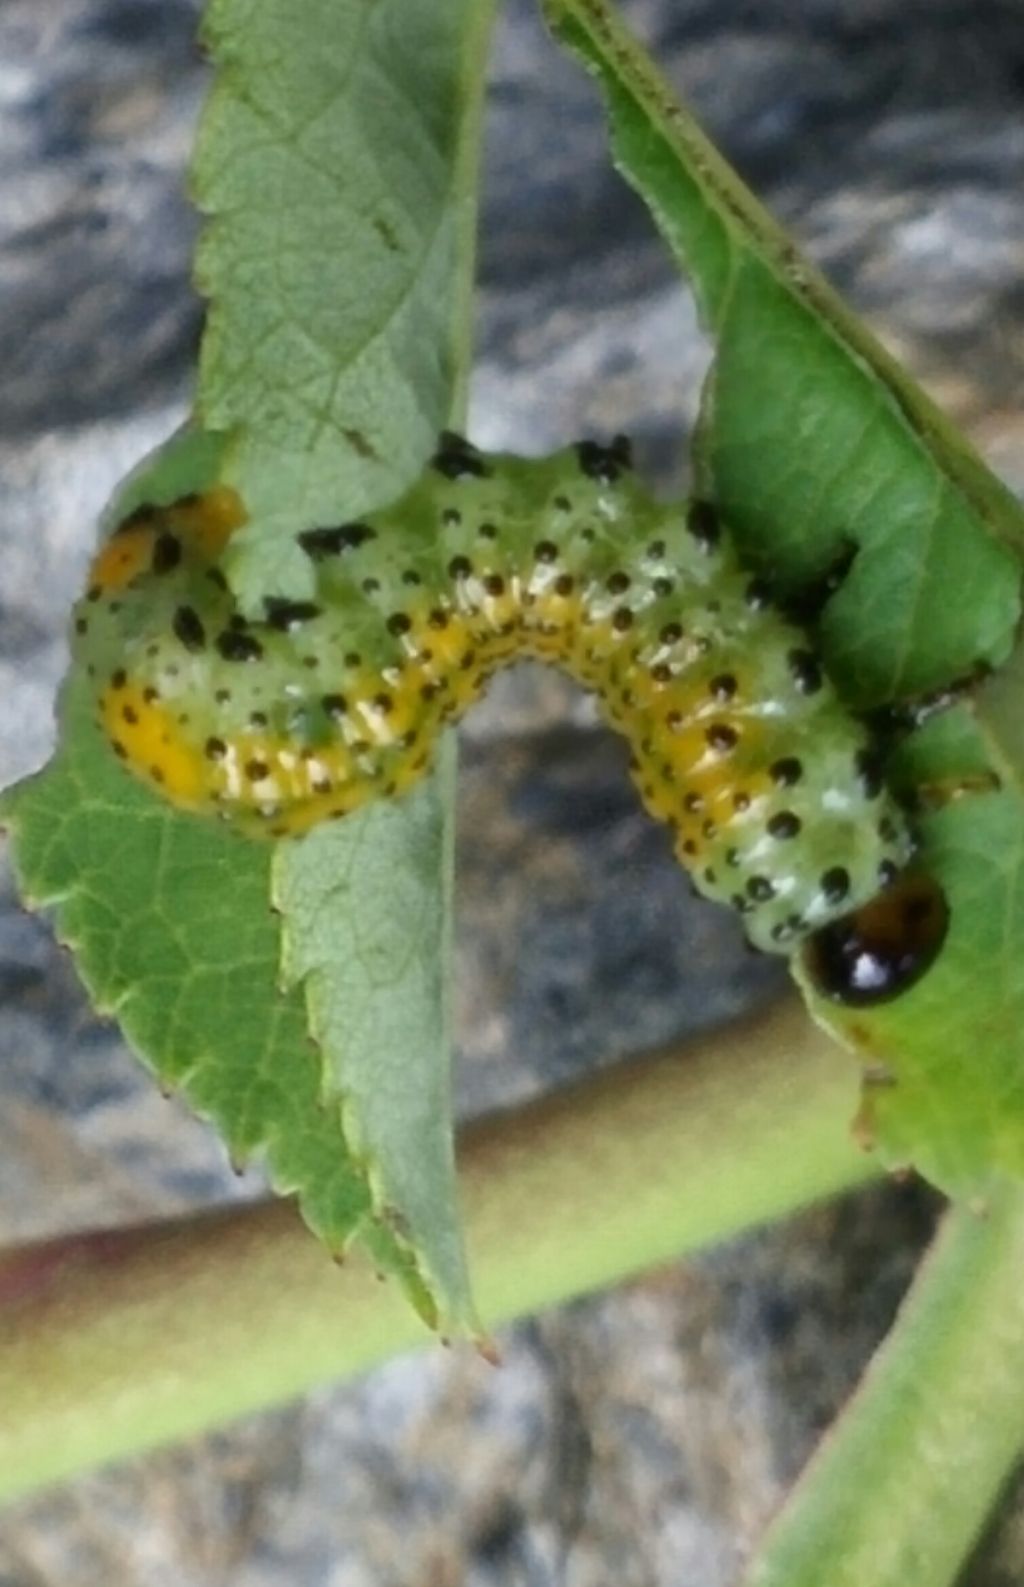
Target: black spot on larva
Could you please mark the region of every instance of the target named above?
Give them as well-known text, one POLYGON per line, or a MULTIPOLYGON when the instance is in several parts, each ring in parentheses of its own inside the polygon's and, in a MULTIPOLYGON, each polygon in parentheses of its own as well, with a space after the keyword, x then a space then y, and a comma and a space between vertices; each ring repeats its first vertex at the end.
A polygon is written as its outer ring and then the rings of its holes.
POLYGON ((446 507, 442 513, 442 521, 445 526, 453 527, 461 523, 462 519, 462 514, 457 508, 451 507, 446 507))
POLYGON ((675 588, 673 580, 665 577, 658 577, 653 582, 653 590, 656 595, 663 598, 671 596, 675 588))
POLYGON ((727 865, 734 868, 739 866, 741 862, 741 858, 740 851, 733 847, 726 849, 725 859, 727 865))
POLYGON ((206 644, 206 636, 205 629, 198 615, 192 607, 182 606, 175 611, 172 623, 173 632, 181 644, 189 651, 196 652, 203 650, 206 644))
POLYGON ((666 684, 672 681, 674 674, 671 666, 666 663, 659 663, 651 668, 651 676, 653 680, 659 683, 666 684))
POLYGON ((648 545, 645 553, 648 558, 654 560, 661 560, 666 554, 666 543, 662 540, 657 540, 648 545))
POLYGON ((394 707, 394 702, 393 697, 383 691, 374 697, 373 703, 377 710, 384 714, 390 713, 394 707))
POLYGON ((627 607, 621 607, 616 609, 612 615, 612 626, 615 631, 620 632, 628 631, 633 626, 634 615, 631 609, 627 607))
POLYGON ((714 886, 716 881, 716 873, 712 867, 706 867, 703 873, 703 878, 706 884, 710 886, 714 886))
POLYGON ((796 785, 801 779, 803 772, 802 764, 797 757, 783 757, 773 763, 770 768, 770 775, 778 787, 791 787, 796 785))
POLYGON ((703 550, 712 550, 721 539, 721 526, 716 509, 710 502, 695 499, 690 504, 687 514, 687 529, 703 550))
POLYGON ((422 584, 422 579, 420 574, 416 570, 408 569, 402 572, 402 583, 409 587, 415 587, 422 584))
POLYGON ((134 708, 130 706, 125 706, 122 710, 122 716, 124 721, 130 725, 137 725, 139 720, 138 714, 134 708))
POLYGON ((684 809, 691 813, 699 813, 704 807, 704 799, 702 795, 695 791, 690 791, 685 796, 683 801, 684 809))
POLYGON ((395 612, 388 616, 385 626, 389 634, 399 637, 408 633, 412 626, 411 618, 404 612, 395 612))
POLYGON ((702 834, 705 838, 709 839, 713 837, 717 829, 714 820, 709 817, 704 820, 702 824, 702 834))
POLYGON ((161 768, 153 764, 149 769, 149 773, 155 782, 161 785, 165 782, 164 774, 161 768))
POLYGON ((898 868, 892 860, 885 859, 879 864, 878 873, 879 886, 883 891, 895 883, 899 874, 898 868))
POLYGON ((713 677, 709 684, 709 692, 714 699, 720 702, 724 702, 733 698, 737 691, 737 680, 733 674, 723 673, 713 677))
POLYGON ((344 661, 345 667, 351 670, 360 667, 362 663, 362 658, 360 654, 355 652, 351 652, 345 654, 344 661))
POLYGON ((695 841, 691 839, 685 839, 681 846, 684 853, 691 857, 695 856, 698 851, 698 847, 695 841))
POLYGON ((535 560, 539 562, 549 564, 558 560, 558 547, 551 541, 541 541, 535 547, 534 552, 535 560))
POLYGON ((204 748, 205 755, 210 759, 215 761, 223 759, 227 753, 227 744, 223 739, 214 736, 207 739, 204 748))
POLYGON ((154 686, 147 686, 143 692, 143 698, 146 703, 151 704, 155 702, 159 699, 159 692, 154 686))
POLYGON ((345 696, 337 693, 323 695, 321 702, 323 710, 331 719, 338 719, 346 715, 348 706, 345 696))
POLYGON ((895 843, 898 839, 899 835, 897 827, 894 821, 889 817, 884 817, 879 821, 877 829, 879 837, 885 842, 890 843, 895 843))
POLYGON ((572 510, 572 505, 571 500, 567 495, 559 494, 553 498, 554 507, 560 512, 567 513, 572 510))
POLYGON ((379 592, 381 587, 380 580, 372 575, 362 579, 361 586, 362 591, 367 595, 371 595, 379 592))
POLYGON ((145 503, 136 508, 124 519, 119 523, 114 531, 114 536, 120 536, 133 530, 151 525, 157 521, 162 510, 152 503, 145 503))
POLYGON ((587 477, 605 484, 612 484, 616 482, 624 469, 630 466, 629 448, 624 438, 617 438, 610 447, 604 447, 590 440, 580 441, 576 447, 576 454, 581 472, 587 477), (620 439, 624 442, 623 447, 618 444, 620 439))
POLYGON ((705 736, 710 747, 719 752, 726 753, 735 748, 739 738, 738 731, 726 722, 713 722, 706 731, 705 736))
POLYGON ((261 659, 263 655, 263 647, 255 637, 246 633, 228 629, 222 632, 215 641, 217 650, 225 660, 233 662, 246 662, 261 659))
POLYGON ((733 794, 733 804, 734 810, 738 813, 744 813, 750 810, 751 804, 751 796, 742 789, 733 794))
POLYGON ((333 792, 333 781, 328 777, 323 777, 313 781, 311 786, 314 793, 320 795, 325 795, 333 792))
POLYGON ((571 574, 565 573, 558 576, 554 582, 553 588, 556 594, 563 598, 572 594, 574 587, 574 580, 571 574))
POLYGON ((267 623, 270 627, 287 632, 321 615, 321 608, 313 602, 292 600, 278 597, 265 597, 263 603, 267 623))
POLYGON ((772 815, 767 822, 767 830, 772 837, 778 840, 789 840, 798 836, 801 830, 802 823, 796 814, 788 810, 784 810, 772 815))
POLYGON ((855 758, 855 771, 862 791, 867 798, 872 799, 880 795, 884 784, 880 758, 877 753, 869 749, 865 749, 858 752, 855 758))
POLYGON ((151 571, 158 575, 165 575, 178 567, 182 558, 182 547, 177 537, 169 532, 165 531, 159 534, 154 543, 151 565, 151 571))
POLYGON ((93 584, 87 589, 87 600, 92 603, 98 602, 101 598, 103 591, 101 585, 93 584))
POLYGON ((465 438, 453 432, 446 431, 441 434, 439 447, 432 460, 433 468, 452 481, 467 477, 489 477, 490 470, 476 448, 465 438))
POLYGON ((312 560, 319 561, 351 551, 376 538, 376 530, 369 525, 360 523, 350 523, 337 526, 314 528, 300 533, 297 538, 301 548, 312 560))
POLYGON ((244 768, 245 776, 252 782, 259 782, 269 775, 270 768, 266 761, 254 758, 246 763, 244 768))
POLYGON ((505 593, 505 580, 500 574, 492 573, 485 576, 483 580, 483 586, 487 594, 492 597, 499 597, 505 593))
POLYGON ((606 581, 606 587, 609 592, 615 594, 623 594, 630 586, 630 578, 624 571, 618 570, 609 575, 606 581))
POLYGON ((822 874, 820 881, 821 889, 828 905, 836 905, 842 902, 848 895, 851 884, 851 879, 848 871, 844 867, 839 866, 831 868, 822 874))
POLYGON ((221 569, 217 568, 212 568, 207 570, 206 577, 215 587, 222 591, 227 591, 228 587, 227 579, 221 569))
POLYGON ((467 557, 461 555, 452 558, 448 565, 448 576, 454 580, 458 581, 469 577, 472 572, 472 564, 467 557))
POLYGON ((84 617, 79 617, 76 621, 75 626, 76 632, 80 635, 86 634, 88 630, 88 620, 84 617))
POLYGON ((777 923, 771 927, 770 932, 771 939, 780 944, 784 943, 791 940, 794 934, 794 927, 787 921, 777 923))
POLYGON ((682 639, 683 631, 681 625, 676 622, 672 622, 663 626, 659 635, 659 639, 662 644, 669 645, 675 644, 682 639))
POLYGON ((111 677, 111 684, 114 689, 120 689, 125 687, 127 683, 127 675, 124 669, 120 668, 115 670, 111 677))
POLYGON ((255 711, 250 714, 249 721, 250 725, 254 728, 262 728, 268 726, 268 719, 265 713, 260 711, 255 711))
POLYGON ((235 612, 231 615, 228 621, 228 625, 230 629, 238 631, 243 631, 248 627, 247 619, 240 613, 235 612))
POLYGON ((761 875, 755 875, 747 881, 747 891, 751 899, 757 902, 766 902, 775 897, 775 887, 769 878, 761 875))
POLYGON ((744 594, 744 599, 748 607, 754 610, 762 610, 768 607, 771 601, 770 591, 764 580, 755 577, 748 582, 744 594))
POLYGON ((443 630, 447 627, 450 621, 450 614, 442 608, 435 608, 430 613, 428 617, 428 623, 431 628, 438 631, 443 630))
POLYGON ((792 678, 799 691, 807 696, 821 690, 823 677, 820 665, 812 653, 803 649, 792 649, 787 656, 787 661, 792 678))
POLYGON ((112 746, 116 755, 122 759, 127 759, 127 751, 124 745, 119 740, 112 740, 112 746))
POLYGON ((215 702, 218 704, 225 704, 229 702, 231 698, 231 691, 226 688, 218 688, 215 692, 215 702))
POLYGON ((497 525, 489 521, 479 524, 478 534, 481 539, 493 540, 497 538, 499 533, 497 525))

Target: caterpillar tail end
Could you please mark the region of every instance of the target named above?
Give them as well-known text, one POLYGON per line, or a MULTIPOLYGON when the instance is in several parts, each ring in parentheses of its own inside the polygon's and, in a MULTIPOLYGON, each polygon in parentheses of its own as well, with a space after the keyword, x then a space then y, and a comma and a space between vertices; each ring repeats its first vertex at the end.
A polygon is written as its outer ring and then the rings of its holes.
POLYGON ((811 934, 802 948, 802 957, 812 985, 822 996, 842 1005, 859 1008, 869 1007, 898 997, 921 978, 933 964, 946 939, 950 912, 944 892, 935 880, 915 867, 903 873, 889 888, 864 905, 811 934))

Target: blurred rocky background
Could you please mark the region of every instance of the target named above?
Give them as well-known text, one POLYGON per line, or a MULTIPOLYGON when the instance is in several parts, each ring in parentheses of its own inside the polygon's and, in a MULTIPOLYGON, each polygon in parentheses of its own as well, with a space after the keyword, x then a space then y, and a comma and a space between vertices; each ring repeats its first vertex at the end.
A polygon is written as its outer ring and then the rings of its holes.
MULTIPOLYGON (((931 1229, 934 1201, 915 1185, 882 1187, 505 1332, 500 1373, 467 1355, 432 1352, 194 1443, 76 1482, 0 1513, 0 1587, 247 1587, 282 1582, 308 1587, 725 1587, 885 1330, 931 1229)), ((40 765, 53 742, 52 699, 65 662, 63 624, 92 545, 94 518, 119 475, 177 424, 187 400, 202 315, 187 278, 195 223, 182 193, 182 174, 205 77, 194 42, 199 0, 0 0, 0 784, 40 765)), ((1014 485, 1024 481, 1020 399, 1024 354, 1024 16, 1015 0, 627 0, 623 8, 732 159, 1014 485)), ((502 679, 464 732, 459 862, 459 1104, 464 1114, 510 1102, 729 1015, 779 989, 778 972, 744 953, 733 921, 692 901, 662 834, 637 810, 619 751, 580 696, 550 674, 525 670, 502 679)), ((507 0, 495 58, 482 231, 478 353, 471 430, 481 444, 540 451, 584 431, 632 430, 652 478, 678 484, 707 354, 691 309, 641 208, 609 168, 597 104, 584 77, 547 42, 529 0, 507 0)), ((143 1077, 111 1028, 95 1020, 44 923, 24 916, 0 871, 0 1242, 24 1240, 262 1193, 257 1176, 236 1181, 216 1140, 143 1077)), ((1024 1508, 1014 1493, 964 1578, 969 1587, 1007 1587, 1024 1582, 1024 1508)))

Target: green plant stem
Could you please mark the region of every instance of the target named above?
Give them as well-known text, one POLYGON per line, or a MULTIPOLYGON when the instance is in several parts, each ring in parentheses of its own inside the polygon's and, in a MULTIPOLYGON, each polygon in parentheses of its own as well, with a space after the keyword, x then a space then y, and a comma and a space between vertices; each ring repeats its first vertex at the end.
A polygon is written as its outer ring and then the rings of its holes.
MULTIPOLYGON (((351 1375, 429 1338, 393 1286, 378 1284, 362 1257, 337 1268, 301 1225, 291 1203, 276 1203, 10 1254, 0 1273, 0 1496, 11 1496, 160 1443, 188 1436, 336 1377, 351 1375)), ((472 1259, 483 1315, 495 1324, 598 1288, 864 1180, 875 1171, 848 1131, 856 1090, 853 1067, 814 1030, 795 1001, 788 1000, 766 1015, 668 1052, 622 1065, 602 1077, 467 1130, 459 1157, 472 1259)))
POLYGON ((946 1587, 955 1580, 1024 1444, 1024 1188, 1003 1184, 982 1213, 961 1207, 951 1210, 890 1332, 844 1415, 816 1453, 748 1573, 747 1587, 946 1587))

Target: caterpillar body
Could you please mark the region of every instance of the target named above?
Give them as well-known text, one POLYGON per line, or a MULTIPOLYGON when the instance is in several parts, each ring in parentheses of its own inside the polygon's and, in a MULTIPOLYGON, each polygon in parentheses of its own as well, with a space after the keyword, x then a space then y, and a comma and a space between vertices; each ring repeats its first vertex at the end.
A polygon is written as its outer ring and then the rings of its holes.
POLYGON ((313 528, 297 536, 316 583, 311 600, 266 599, 258 621, 240 614, 220 566, 227 540, 245 521, 244 505, 227 487, 132 512, 100 550, 74 617, 74 645, 94 681, 99 721, 117 756, 179 807, 223 817, 248 834, 280 839, 344 816, 371 798, 398 796, 426 772, 440 728, 462 716, 497 668, 525 656, 556 664, 597 695, 604 716, 630 741, 633 776, 647 809, 670 826, 678 856, 703 894, 739 909, 754 946, 787 954, 802 944, 822 989, 848 1003, 869 1003, 903 990, 929 966, 945 935, 946 911, 941 892, 913 863, 914 840, 905 812, 883 781, 868 729, 844 708, 803 633, 776 608, 762 582, 745 571, 711 503, 656 504, 632 474, 627 442, 584 443, 543 461, 484 455, 459 437, 445 436, 429 472, 394 505, 359 521, 313 528))

